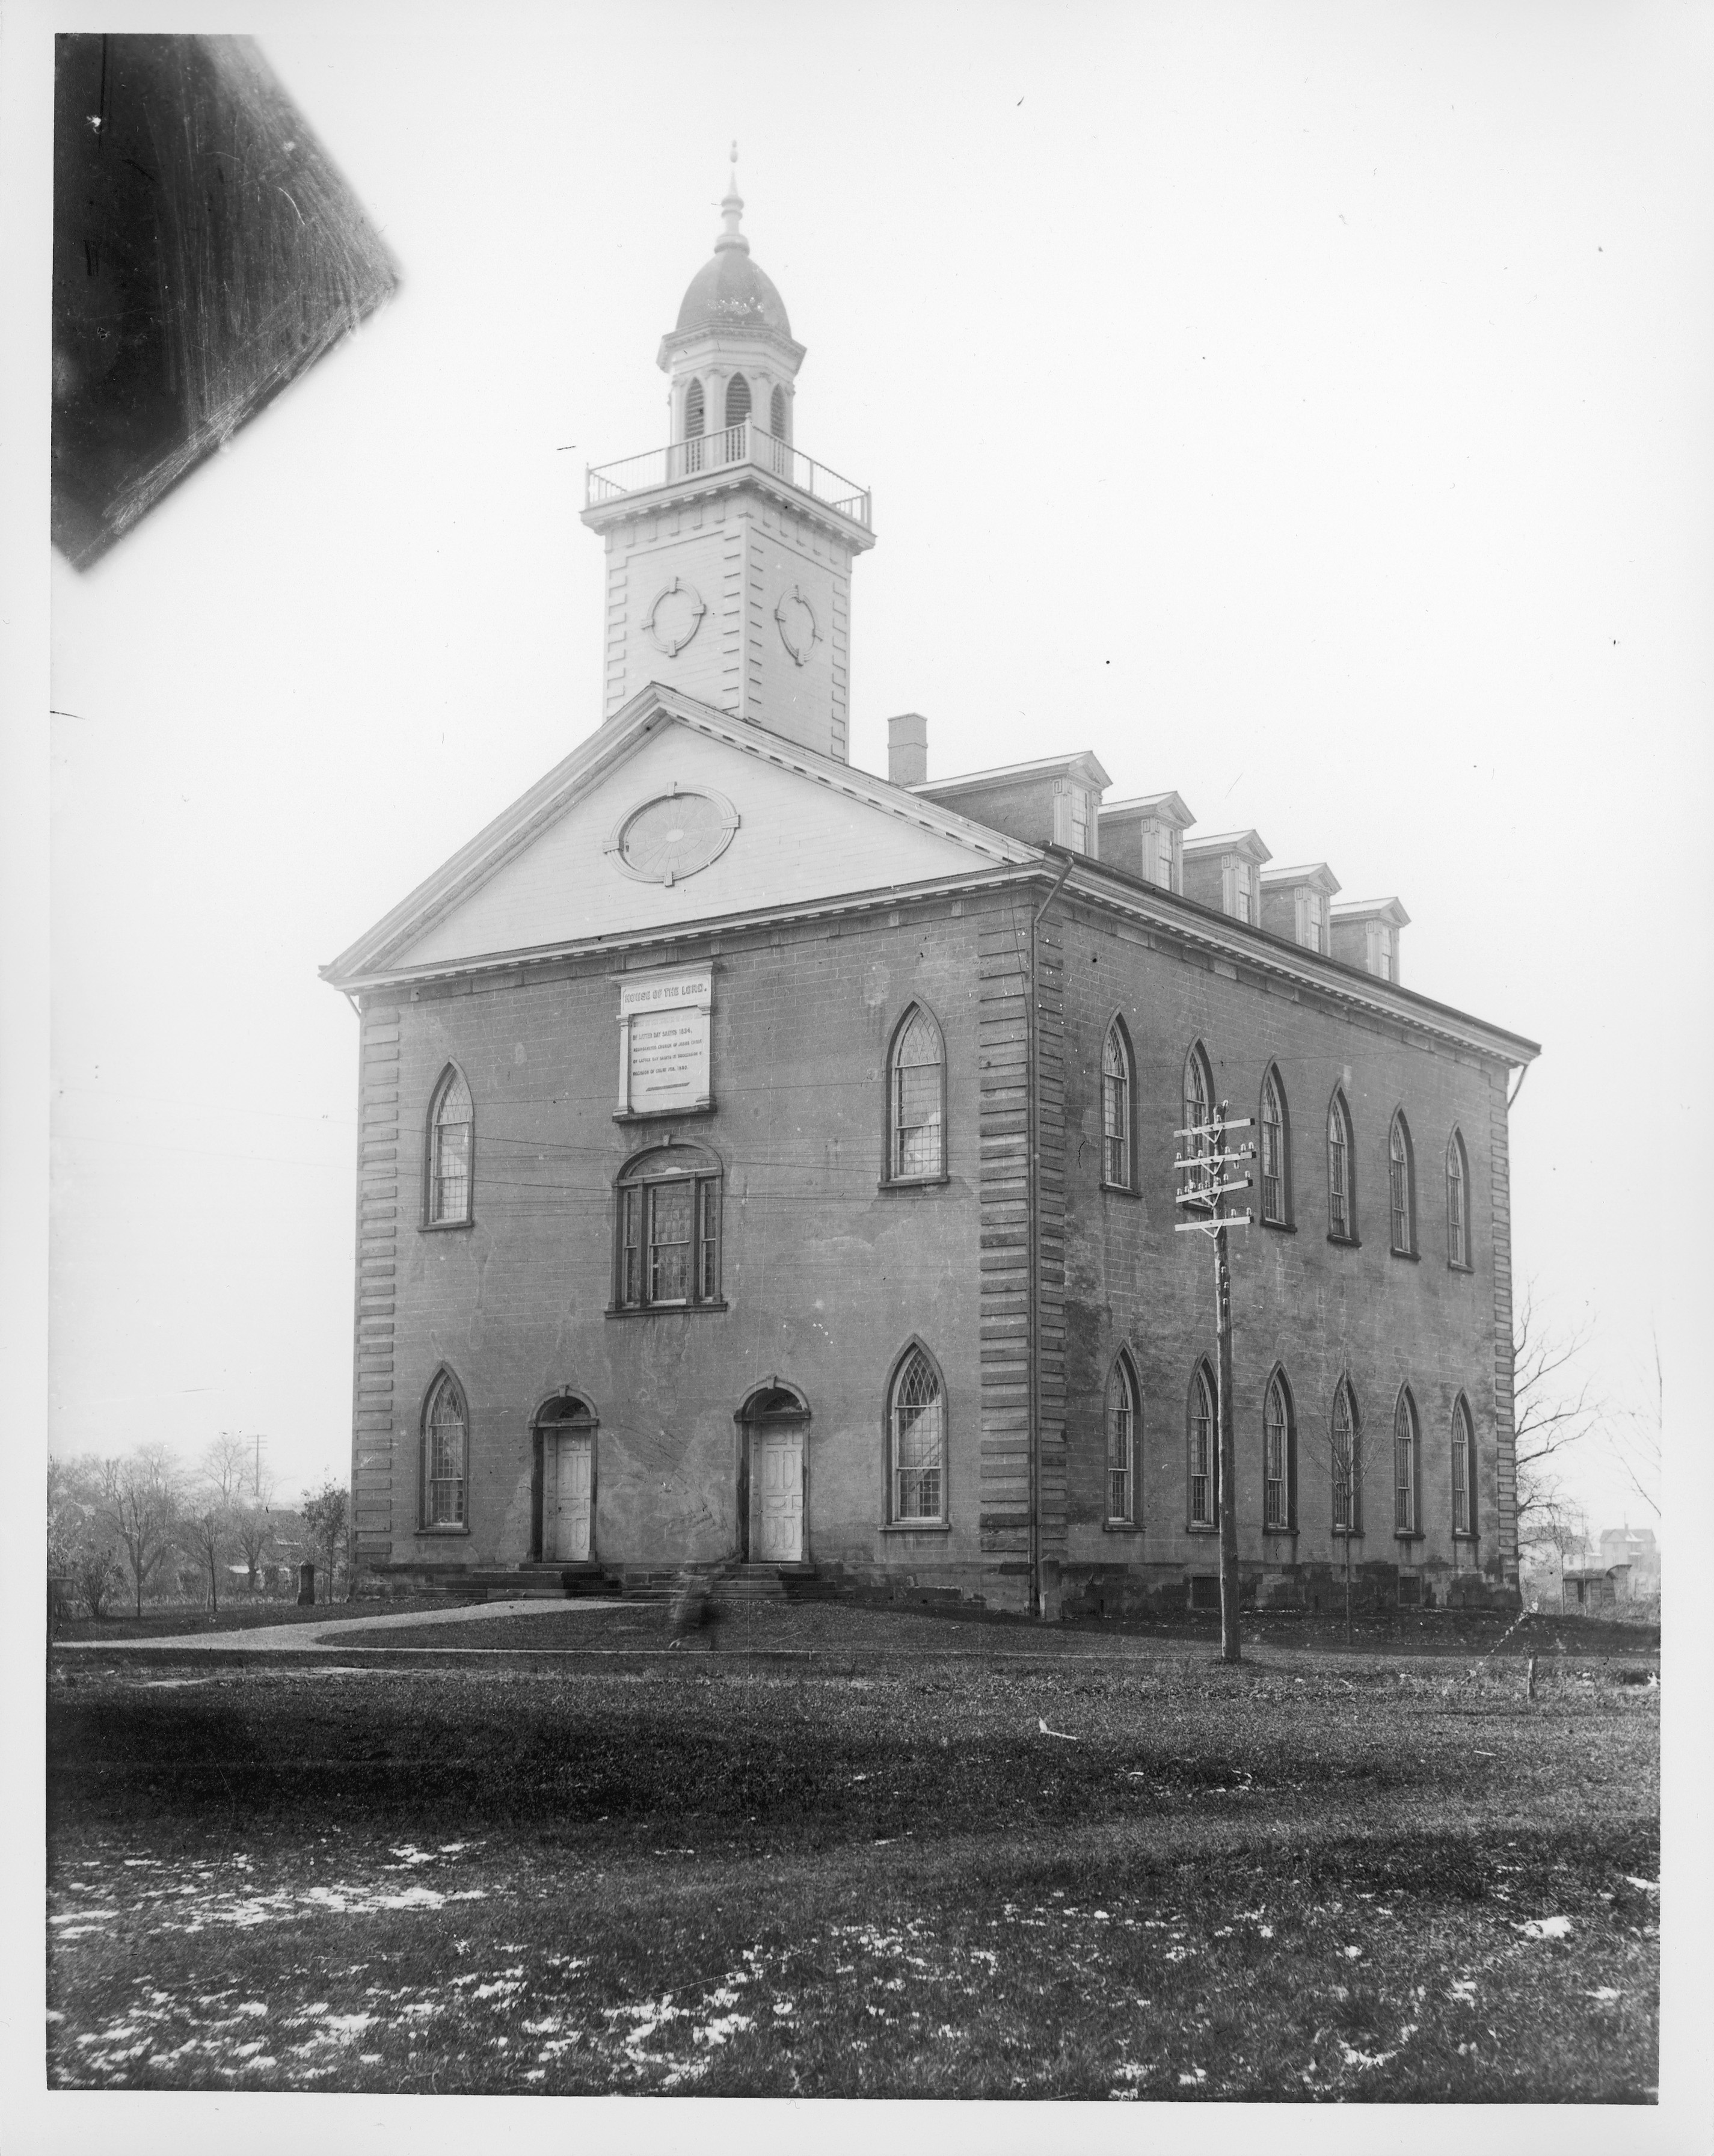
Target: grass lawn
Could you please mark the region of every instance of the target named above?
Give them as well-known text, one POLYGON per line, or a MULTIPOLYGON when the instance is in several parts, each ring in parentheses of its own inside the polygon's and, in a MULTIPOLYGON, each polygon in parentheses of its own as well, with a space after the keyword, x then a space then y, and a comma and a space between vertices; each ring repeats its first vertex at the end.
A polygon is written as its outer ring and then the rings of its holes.
POLYGON ((957 1631, 917 1620, 860 1676, 691 1655, 627 1675, 458 1664, 428 1670, 270 1669, 208 1676, 60 1664, 49 1695, 50 2082, 56 2087, 1417 2101, 1649 2101, 1655 2080, 1658 1692, 1575 1660, 1528 1706, 1517 1668, 1262 1650, 1234 1672, 1194 1643, 1092 1661, 974 1652, 950 1661, 911 1644, 957 1631))

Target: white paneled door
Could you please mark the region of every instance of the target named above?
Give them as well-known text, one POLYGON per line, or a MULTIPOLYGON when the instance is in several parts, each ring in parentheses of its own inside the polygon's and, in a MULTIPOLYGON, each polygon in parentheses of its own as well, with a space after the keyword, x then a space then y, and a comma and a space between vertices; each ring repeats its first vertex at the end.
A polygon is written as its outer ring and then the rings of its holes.
POLYGON ((803 1549, 803 1433, 800 1427, 771 1429, 763 1426, 753 1436, 752 1465, 754 1515, 752 1553, 752 1561, 771 1563, 802 1562, 803 1549))
POLYGON ((587 1561, 591 1555, 593 1498, 593 1437, 588 1432, 548 1433, 544 1440, 543 1537, 545 1560, 565 1563, 587 1561))

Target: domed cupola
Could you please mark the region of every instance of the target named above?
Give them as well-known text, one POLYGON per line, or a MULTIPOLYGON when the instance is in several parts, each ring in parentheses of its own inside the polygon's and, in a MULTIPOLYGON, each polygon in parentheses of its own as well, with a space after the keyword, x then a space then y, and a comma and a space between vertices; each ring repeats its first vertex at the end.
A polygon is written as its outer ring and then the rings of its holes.
POLYGON ((792 337, 786 307, 774 283, 751 257, 749 241, 740 228, 744 203, 736 190, 735 143, 727 189, 721 204, 723 225, 710 259, 692 279, 681 303, 675 330, 662 340, 658 362, 670 377, 671 438, 675 442, 690 440, 749 420, 776 440, 790 442, 795 376, 806 352, 792 337))
POLYGON ((669 438, 661 447, 588 469, 583 522, 602 536, 608 557, 604 708, 611 717, 651 682, 679 690, 839 762, 848 753, 851 565, 874 544, 870 490, 802 450, 794 440, 793 396, 804 347, 793 341, 780 293, 751 258, 734 170, 722 203, 723 228, 685 295, 675 329, 661 340, 658 363, 670 378, 669 438))

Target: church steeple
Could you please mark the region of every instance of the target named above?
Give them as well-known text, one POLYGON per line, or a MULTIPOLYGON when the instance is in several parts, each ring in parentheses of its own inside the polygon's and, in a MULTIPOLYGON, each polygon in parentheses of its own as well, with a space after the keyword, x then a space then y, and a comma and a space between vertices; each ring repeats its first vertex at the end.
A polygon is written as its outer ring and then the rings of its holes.
POLYGON ((796 449, 793 405, 805 347, 794 340, 779 290, 752 258, 737 185, 735 141, 713 253, 687 286, 674 329, 661 340, 657 362, 669 377, 669 441, 663 449, 590 470, 584 521, 605 536, 608 557, 608 644, 605 709, 610 715, 651 680, 667 683, 844 761, 848 721, 850 562, 873 543, 868 493, 796 449))

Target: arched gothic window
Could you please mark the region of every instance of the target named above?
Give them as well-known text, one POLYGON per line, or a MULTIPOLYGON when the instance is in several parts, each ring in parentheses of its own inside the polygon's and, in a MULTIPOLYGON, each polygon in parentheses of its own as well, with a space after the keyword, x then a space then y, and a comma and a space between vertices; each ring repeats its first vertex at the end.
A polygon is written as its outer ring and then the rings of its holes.
POLYGON ((684 434, 686 439, 699 438, 704 434, 706 424, 706 400, 704 385, 700 378, 693 378, 685 393, 684 434))
POLYGON ((1353 1242, 1357 1240, 1354 1187, 1352 1168, 1352 1147, 1350 1118, 1342 1092, 1336 1091, 1329 1106, 1327 1124, 1327 1169, 1329 1234, 1335 1240, 1353 1242))
POLYGON ((1408 1127, 1402 1109, 1395 1113, 1389 1132, 1389 1185, 1392 1250, 1398 1254, 1415 1254, 1414 1159, 1408 1127))
POLYGON ((901 1360, 894 1376, 888 1405, 890 1514, 893 1522, 942 1522, 946 1517, 946 1424, 944 1395, 940 1374, 923 1348, 914 1346, 901 1360))
POLYGON ((1452 1415, 1452 1460, 1453 1532, 1458 1536, 1474 1537, 1477 1532, 1475 1437, 1470 1413, 1465 1397, 1460 1393, 1454 1402, 1452 1415))
POLYGON ((945 1115, 945 1055, 941 1031, 926 1008, 916 1004, 907 1010, 896 1029, 888 1064, 888 1132, 887 1178, 893 1182, 933 1181, 946 1174, 945 1115))
POLYGON ((430 1111, 426 1216, 430 1225, 466 1224, 472 1217, 474 1133, 474 1110, 470 1088, 457 1065, 449 1065, 437 1087, 430 1111))
POLYGON ((1408 1388, 1401 1389, 1395 1406, 1394 1442, 1395 1534, 1414 1535, 1419 1529, 1420 1451, 1418 1419, 1413 1399, 1408 1388))
POLYGON ((1106 1033, 1102 1060, 1103 1182, 1123 1190, 1132 1188, 1132 1081, 1131 1053, 1121 1020, 1115 1017, 1106 1033))
POLYGON ((752 408, 752 393, 747 377, 741 372, 732 374, 727 383, 725 403, 725 424, 729 429, 748 419, 752 408))
POLYGON ((1265 1532, 1288 1532, 1295 1527, 1296 1460, 1295 1425, 1290 1394, 1281 1373, 1276 1371, 1270 1379, 1264 1401, 1264 1494, 1263 1522, 1265 1532))
POLYGON ((783 442, 787 439, 788 408, 783 388, 776 385, 772 392, 770 401, 770 432, 776 439, 783 442))
POLYGON ((1260 1150, 1261 1216, 1265 1221, 1283 1225, 1290 1223, 1289 1127, 1284 1090, 1276 1070, 1270 1066, 1264 1078, 1260 1103, 1260 1150))
MULTIPOLYGON (((1197 1159, 1218 1149, 1208 1128, 1215 1114, 1212 1078, 1208 1060, 1200 1042, 1191 1048, 1184 1064, 1182 1092, 1183 1127, 1188 1134, 1179 1140, 1179 1158, 1197 1159)), ((1183 1169, 1181 1192, 1195 1188, 1203 1173, 1196 1168, 1183 1169)))
POLYGON ((1128 1355, 1122 1350, 1116 1359, 1108 1380, 1105 1404, 1106 1447, 1106 1517, 1111 1524, 1136 1525, 1137 1522, 1137 1460, 1141 1420, 1136 1376, 1128 1355))
POLYGON ((1219 1499, 1216 1397, 1214 1384, 1206 1363, 1198 1363, 1193 1374, 1188 1405, 1188 1521, 1191 1527, 1210 1527, 1217 1524, 1219 1499))
POLYGON ((1447 1251, 1449 1265, 1460 1269, 1469 1269, 1470 1260, 1467 1204, 1469 1183, 1467 1158, 1460 1132, 1455 1127, 1448 1141, 1445 1162, 1447 1221, 1447 1251))
POLYGON ((721 1296, 721 1171, 715 1156, 698 1147, 670 1143, 637 1156, 623 1168, 618 1183, 613 1307, 619 1309, 675 1308, 718 1304, 721 1296))
POLYGON ((1332 1526, 1334 1533, 1361 1533, 1361 1435, 1354 1400, 1348 1382, 1342 1379, 1336 1391, 1332 1413, 1331 1440, 1332 1526))
POLYGON ((466 1523, 468 1416, 461 1389, 449 1371, 439 1373, 425 1402, 423 1423, 422 1518, 425 1528, 463 1527, 466 1523))

